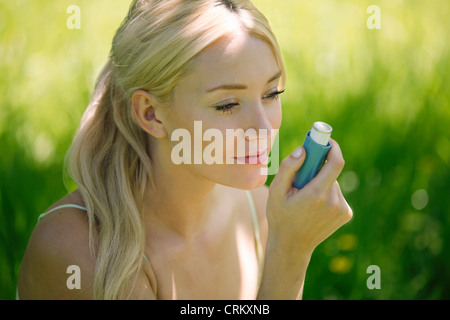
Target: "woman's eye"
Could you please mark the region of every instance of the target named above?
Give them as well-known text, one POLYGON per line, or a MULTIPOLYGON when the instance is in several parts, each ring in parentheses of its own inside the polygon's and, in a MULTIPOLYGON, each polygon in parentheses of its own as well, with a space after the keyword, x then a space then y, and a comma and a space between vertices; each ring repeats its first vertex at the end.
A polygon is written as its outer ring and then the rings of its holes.
POLYGON ((278 98, 282 93, 284 93, 285 90, 277 91, 279 90, 272 92, 262 97, 265 99, 269 99, 274 100, 278 98))
MULTIPOLYGON (((230 103, 226 104, 217 106, 214 107, 216 111, 217 111, 224 114, 232 114, 232 111, 233 113, 235 107, 239 105, 239 103, 230 103)), ((284 93, 284 90, 279 91, 279 90, 268 93, 262 97, 264 98, 262 99, 275 100, 283 93, 284 93)))
POLYGON ((232 103, 223 105, 220 106, 216 106, 215 109, 220 112, 222 113, 231 114, 233 112, 233 108, 239 104, 236 103, 232 103))

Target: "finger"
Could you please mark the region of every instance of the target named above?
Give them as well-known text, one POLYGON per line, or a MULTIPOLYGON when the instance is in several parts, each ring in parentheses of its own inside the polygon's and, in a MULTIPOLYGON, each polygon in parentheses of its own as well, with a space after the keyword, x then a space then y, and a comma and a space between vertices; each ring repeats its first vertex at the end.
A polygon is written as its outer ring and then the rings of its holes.
POLYGON ((270 189, 274 192, 279 194, 286 195, 291 188, 294 177, 297 172, 304 162, 305 158, 305 151, 303 147, 298 147, 287 157, 282 161, 279 167, 278 171, 273 180, 271 184, 270 189))
POLYGON ((327 160, 315 178, 311 180, 310 185, 313 187, 325 187, 328 191, 337 179, 342 171, 345 164, 340 147, 336 141, 330 138, 331 148, 327 156, 327 160))

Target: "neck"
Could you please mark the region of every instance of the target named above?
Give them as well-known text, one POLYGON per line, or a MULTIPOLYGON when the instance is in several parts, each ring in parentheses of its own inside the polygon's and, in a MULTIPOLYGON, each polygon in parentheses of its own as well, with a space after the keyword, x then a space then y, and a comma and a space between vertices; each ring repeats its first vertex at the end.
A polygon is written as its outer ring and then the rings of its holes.
POLYGON ((152 150, 152 155, 160 155, 159 159, 158 156, 152 157, 154 186, 149 181, 147 184, 146 197, 144 201, 144 219, 149 222, 152 226, 161 227, 166 230, 173 232, 186 239, 192 237, 204 228, 209 219, 217 198, 218 190, 221 186, 211 181, 207 180, 191 171, 184 165, 174 165, 170 159, 162 158, 168 153, 161 150, 152 150))

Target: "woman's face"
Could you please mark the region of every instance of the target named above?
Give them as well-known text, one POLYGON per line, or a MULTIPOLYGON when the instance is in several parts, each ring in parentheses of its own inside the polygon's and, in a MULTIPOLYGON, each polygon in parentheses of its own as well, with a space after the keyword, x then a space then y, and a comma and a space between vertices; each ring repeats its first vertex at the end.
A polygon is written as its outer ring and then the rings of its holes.
POLYGON ((179 155, 187 156, 186 148, 180 153, 181 146, 190 145, 190 164, 182 163, 188 170, 210 181, 242 189, 252 189, 265 183, 267 177, 264 173, 264 168, 267 168, 267 158, 275 137, 274 131, 280 128, 282 118, 281 105, 279 97, 281 70, 270 47, 266 42, 250 36, 242 30, 218 41, 201 52, 194 60, 188 72, 179 81, 174 90, 172 104, 164 112, 164 125, 172 145, 172 160, 179 155), (183 132, 190 134, 190 141, 185 141, 183 132), (181 131, 176 129, 186 129, 181 131))

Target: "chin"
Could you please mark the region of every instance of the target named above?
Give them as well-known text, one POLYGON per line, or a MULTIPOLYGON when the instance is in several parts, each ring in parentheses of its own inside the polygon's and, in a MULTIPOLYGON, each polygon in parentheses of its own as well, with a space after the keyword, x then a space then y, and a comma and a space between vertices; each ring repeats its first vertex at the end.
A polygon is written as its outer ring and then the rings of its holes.
POLYGON ((267 175, 262 173, 264 166, 239 165, 234 165, 232 171, 224 179, 225 181, 221 183, 232 187, 245 190, 249 190, 257 188, 265 184, 267 179, 267 175))

